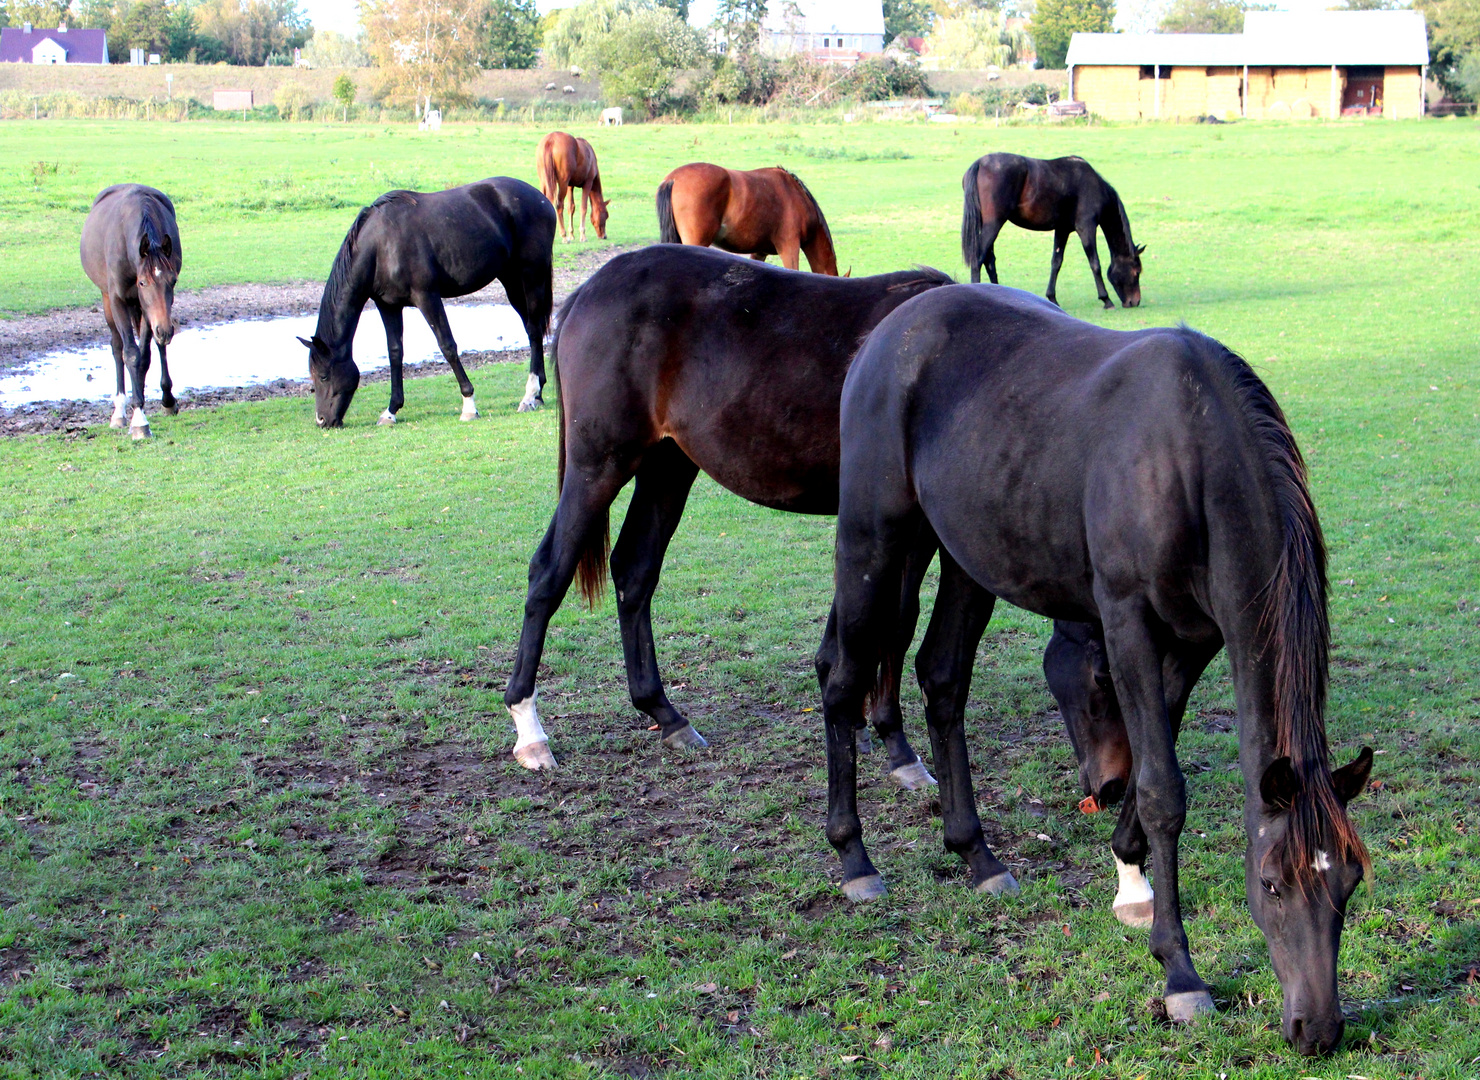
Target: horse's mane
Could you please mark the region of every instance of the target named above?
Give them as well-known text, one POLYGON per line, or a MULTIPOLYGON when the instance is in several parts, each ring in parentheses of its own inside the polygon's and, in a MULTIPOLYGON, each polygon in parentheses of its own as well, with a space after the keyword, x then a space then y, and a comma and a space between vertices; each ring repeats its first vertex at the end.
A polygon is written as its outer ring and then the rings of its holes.
POLYGON ((385 193, 360 211, 347 233, 335 258, 321 298, 320 313, 320 327, 321 331, 325 313, 336 309, 350 298, 345 295, 350 287, 350 274, 359 235, 363 226, 374 211, 386 205, 399 202, 415 205, 417 201, 417 193, 405 190, 394 190, 385 193))
POLYGON ((1305 463, 1284 414, 1266 385, 1240 356, 1213 342, 1263 461, 1281 524, 1283 540, 1277 568, 1262 592, 1267 599, 1263 623, 1267 646, 1275 650, 1275 691, 1276 755, 1288 757, 1302 785, 1292 807, 1285 841, 1288 861, 1299 883, 1308 884, 1314 879, 1316 857, 1329 838, 1331 859, 1360 859, 1370 879, 1370 858, 1334 788, 1324 718, 1327 697, 1330 630, 1327 602, 1326 547, 1310 494, 1305 463))
POLYGON ((794 173, 787 169, 778 166, 797 186, 808 201, 814 210, 827 238, 830 247, 834 246, 829 227, 818 202, 803 181, 794 173))
MULTIPOLYGON (((164 246, 169 237, 168 230, 160 215, 158 201, 153 197, 147 197, 141 200, 141 211, 140 218, 142 235, 147 245, 147 252, 141 254, 141 267, 147 271, 161 271, 178 272, 177 261, 180 254, 173 250, 173 243, 169 255, 165 253, 164 246)), ((173 213, 173 207, 166 197, 165 202, 173 213)))

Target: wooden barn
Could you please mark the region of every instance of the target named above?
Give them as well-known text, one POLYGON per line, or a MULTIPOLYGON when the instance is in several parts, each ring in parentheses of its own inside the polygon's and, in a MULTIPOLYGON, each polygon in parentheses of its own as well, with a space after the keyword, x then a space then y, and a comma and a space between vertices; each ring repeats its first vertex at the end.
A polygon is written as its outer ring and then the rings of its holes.
POLYGON ((1070 99, 1083 102, 1090 113, 1112 120, 1220 118, 1326 118, 1344 115, 1378 115, 1395 120, 1423 116, 1423 84, 1429 59, 1423 13, 1414 10, 1304 12, 1248 11, 1241 34, 1073 34, 1067 56, 1070 99))

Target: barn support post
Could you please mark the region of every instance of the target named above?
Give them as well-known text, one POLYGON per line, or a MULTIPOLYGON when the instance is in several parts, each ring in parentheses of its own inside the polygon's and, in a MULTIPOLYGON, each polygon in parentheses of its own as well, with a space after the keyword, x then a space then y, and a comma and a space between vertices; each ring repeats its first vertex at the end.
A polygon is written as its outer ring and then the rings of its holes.
POLYGON ((1426 90, 1427 70, 1428 64, 1421 66, 1421 73, 1418 92, 1419 96, 1419 101, 1418 118, 1421 119, 1426 115, 1426 90))
POLYGON ((1241 100, 1241 118, 1247 118, 1248 114, 1249 81, 1248 70, 1248 64, 1243 65, 1243 76, 1241 100))
POLYGON ((1159 120, 1161 113, 1160 69, 1159 63, 1154 66, 1154 108, 1153 117, 1159 120))
POLYGON ((1074 69, 1073 65, 1067 65, 1067 72, 1068 85, 1067 96, 1067 100, 1072 102, 1075 98, 1074 93, 1074 69))
POLYGON ((1335 120, 1340 115, 1340 101, 1338 93, 1338 67, 1333 63, 1330 73, 1330 101, 1328 119, 1335 120))

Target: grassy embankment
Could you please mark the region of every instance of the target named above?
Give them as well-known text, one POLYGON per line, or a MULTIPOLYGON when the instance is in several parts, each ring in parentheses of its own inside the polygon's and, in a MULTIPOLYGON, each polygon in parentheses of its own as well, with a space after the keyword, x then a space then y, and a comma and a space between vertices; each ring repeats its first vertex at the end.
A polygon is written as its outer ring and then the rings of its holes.
MULTIPOLYGON (((613 611, 566 607, 553 624, 542 698, 563 771, 537 778, 512 767, 501 691, 519 624, 525 565, 553 506, 553 413, 513 415, 523 373, 495 366, 477 372, 485 419, 461 426, 450 378, 412 380, 400 427, 374 428, 383 390, 366 387, 343 432, 317 433, 303 399, 155 417, 156 440, 134 446, 111 431, 0 444, 0 518, 9 601, 0 611, 0 1060, 7 1075, 510 1075, 897 1076, 1474 1076, 1480 1003, 1464 972, 1480 960, 1478 661, 1480 657, 1480 422, 1477 415, 1478 150, 1470 125, 1432 125, 1098 129, 642 127, 599 133, 618 243, 653 237, 651 190, 670 166, 695 158, 797 167, 829 212, 843 264, 862 274, 922 261, 955 268, 960 170, 985 148, 1086 155, 1120 187, 1147 255, 1146 308, 1100 314, 1080 255, 1068 257, 1059 295, 1073 313, 1122 328, 1187 320, 1247 355, 1280 396, 1306 452, 1332 555, 1334 658, 1329 730, 1343 761, 1365 742, 1382 753, 1356 817, 1376 860, 1375 890, 1356 896, 1341 961, 1350 1047, 1332 1062, 1297 1063, 1279 1040, 1279 989, 1243 900, 1236 744, 1222 665, 1206 677, 1180 748, 1192 797, 1182 879, 1194 955, 1221 1006, 1218 1017, 1189 1031, 1164 1028, 1147 1006, 1162 984, 1144 941, 1110 916, 1109 820, 1077 815, 1071 761, 1038 671, 1044 622, 1004 609, 983 641, 969 717, 978 791, 992 841, 1025 883, 1011 904, 967 894, 926 799, 893 790, 870 759, 863 796, 870 846, 894 891, 878 906, 844 907, 822 830, 824 774, 811 661, 828 597, 830 523, 754 509, 702 481, 671 551, 654 615, 673 696, 713 743, 701 754, 663 753, 627 702, 613 611)), ((189 284, 320 277, 356 207, 390 185, 434 187, 501 171, 529 177, 535 129, 454 129, 434 139, 401 130, 4 124, 0 137, 0 308, 16 313, 91 301, 75 262, 75 235, 93 191, 121 177, 159 183, 179 201, 189 284), (33 191, 30 162, 60 163, 33 191)), ((1048 238, 1008 232, 998 257, 1007 283, 1042 289, 1048 238)))

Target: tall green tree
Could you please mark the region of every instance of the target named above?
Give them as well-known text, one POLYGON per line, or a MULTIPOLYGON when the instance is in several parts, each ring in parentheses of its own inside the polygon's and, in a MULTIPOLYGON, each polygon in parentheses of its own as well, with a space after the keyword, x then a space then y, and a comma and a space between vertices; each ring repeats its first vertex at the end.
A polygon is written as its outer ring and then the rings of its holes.
POLYGON ((540 18, 533 0, 488 0, 483 16, 478 53, 478 65, 483 68, 533 68, 536 64, 540 39, 540 18))
POLYGON ((70 4, 56 0, 0 0, 0 26, 20 26, 29 21, 36 27, 56 28, 68 15, 70 4))
POLYGON ((1062 69, 1065 65, 1065 59, 1071 37, 1076 32, 1111 32, 1115 13, 1115 0, 1039 0, 1028 29, 1040 63, 1043 68, 1062 69))
POLYGON ((925 37, 929 32, 937 14, 929 0, 883 0, 883 13, 885 24, 885 37, 888 42, 901 36, 912 37, 925 37))
POLYGON ((1463 95, 1466 91, 1460 76, 1460 69, 1467 57, 1480 53, 1480 0, 1420 0, 1413 5, 1424 13, 1428 27, 1432 73, 1450 95, 1463 95))
POLYGON ((577 56, 577 63, 596 69, 604 96, 610 101, 621 102, 649 115, 656 115, 667 103, 679 73, 699 63, 704 55, 702 36, 668 8, 656 6, 633 11, 618 18, 607 33, 594 37, 577 56))
POLYGON ((723 30, 727 53, 732 56, 745 56, 755 51, 759 41, 762 21, 767 13, 767 0, 719 0, 716 21, 723 30))
POLYGON ((1231 34, 1242 33, 1246 6, 1243 0, 1174 0, 1159 22, 1158 29, 1164 33, 1208 33, 1231 34))

